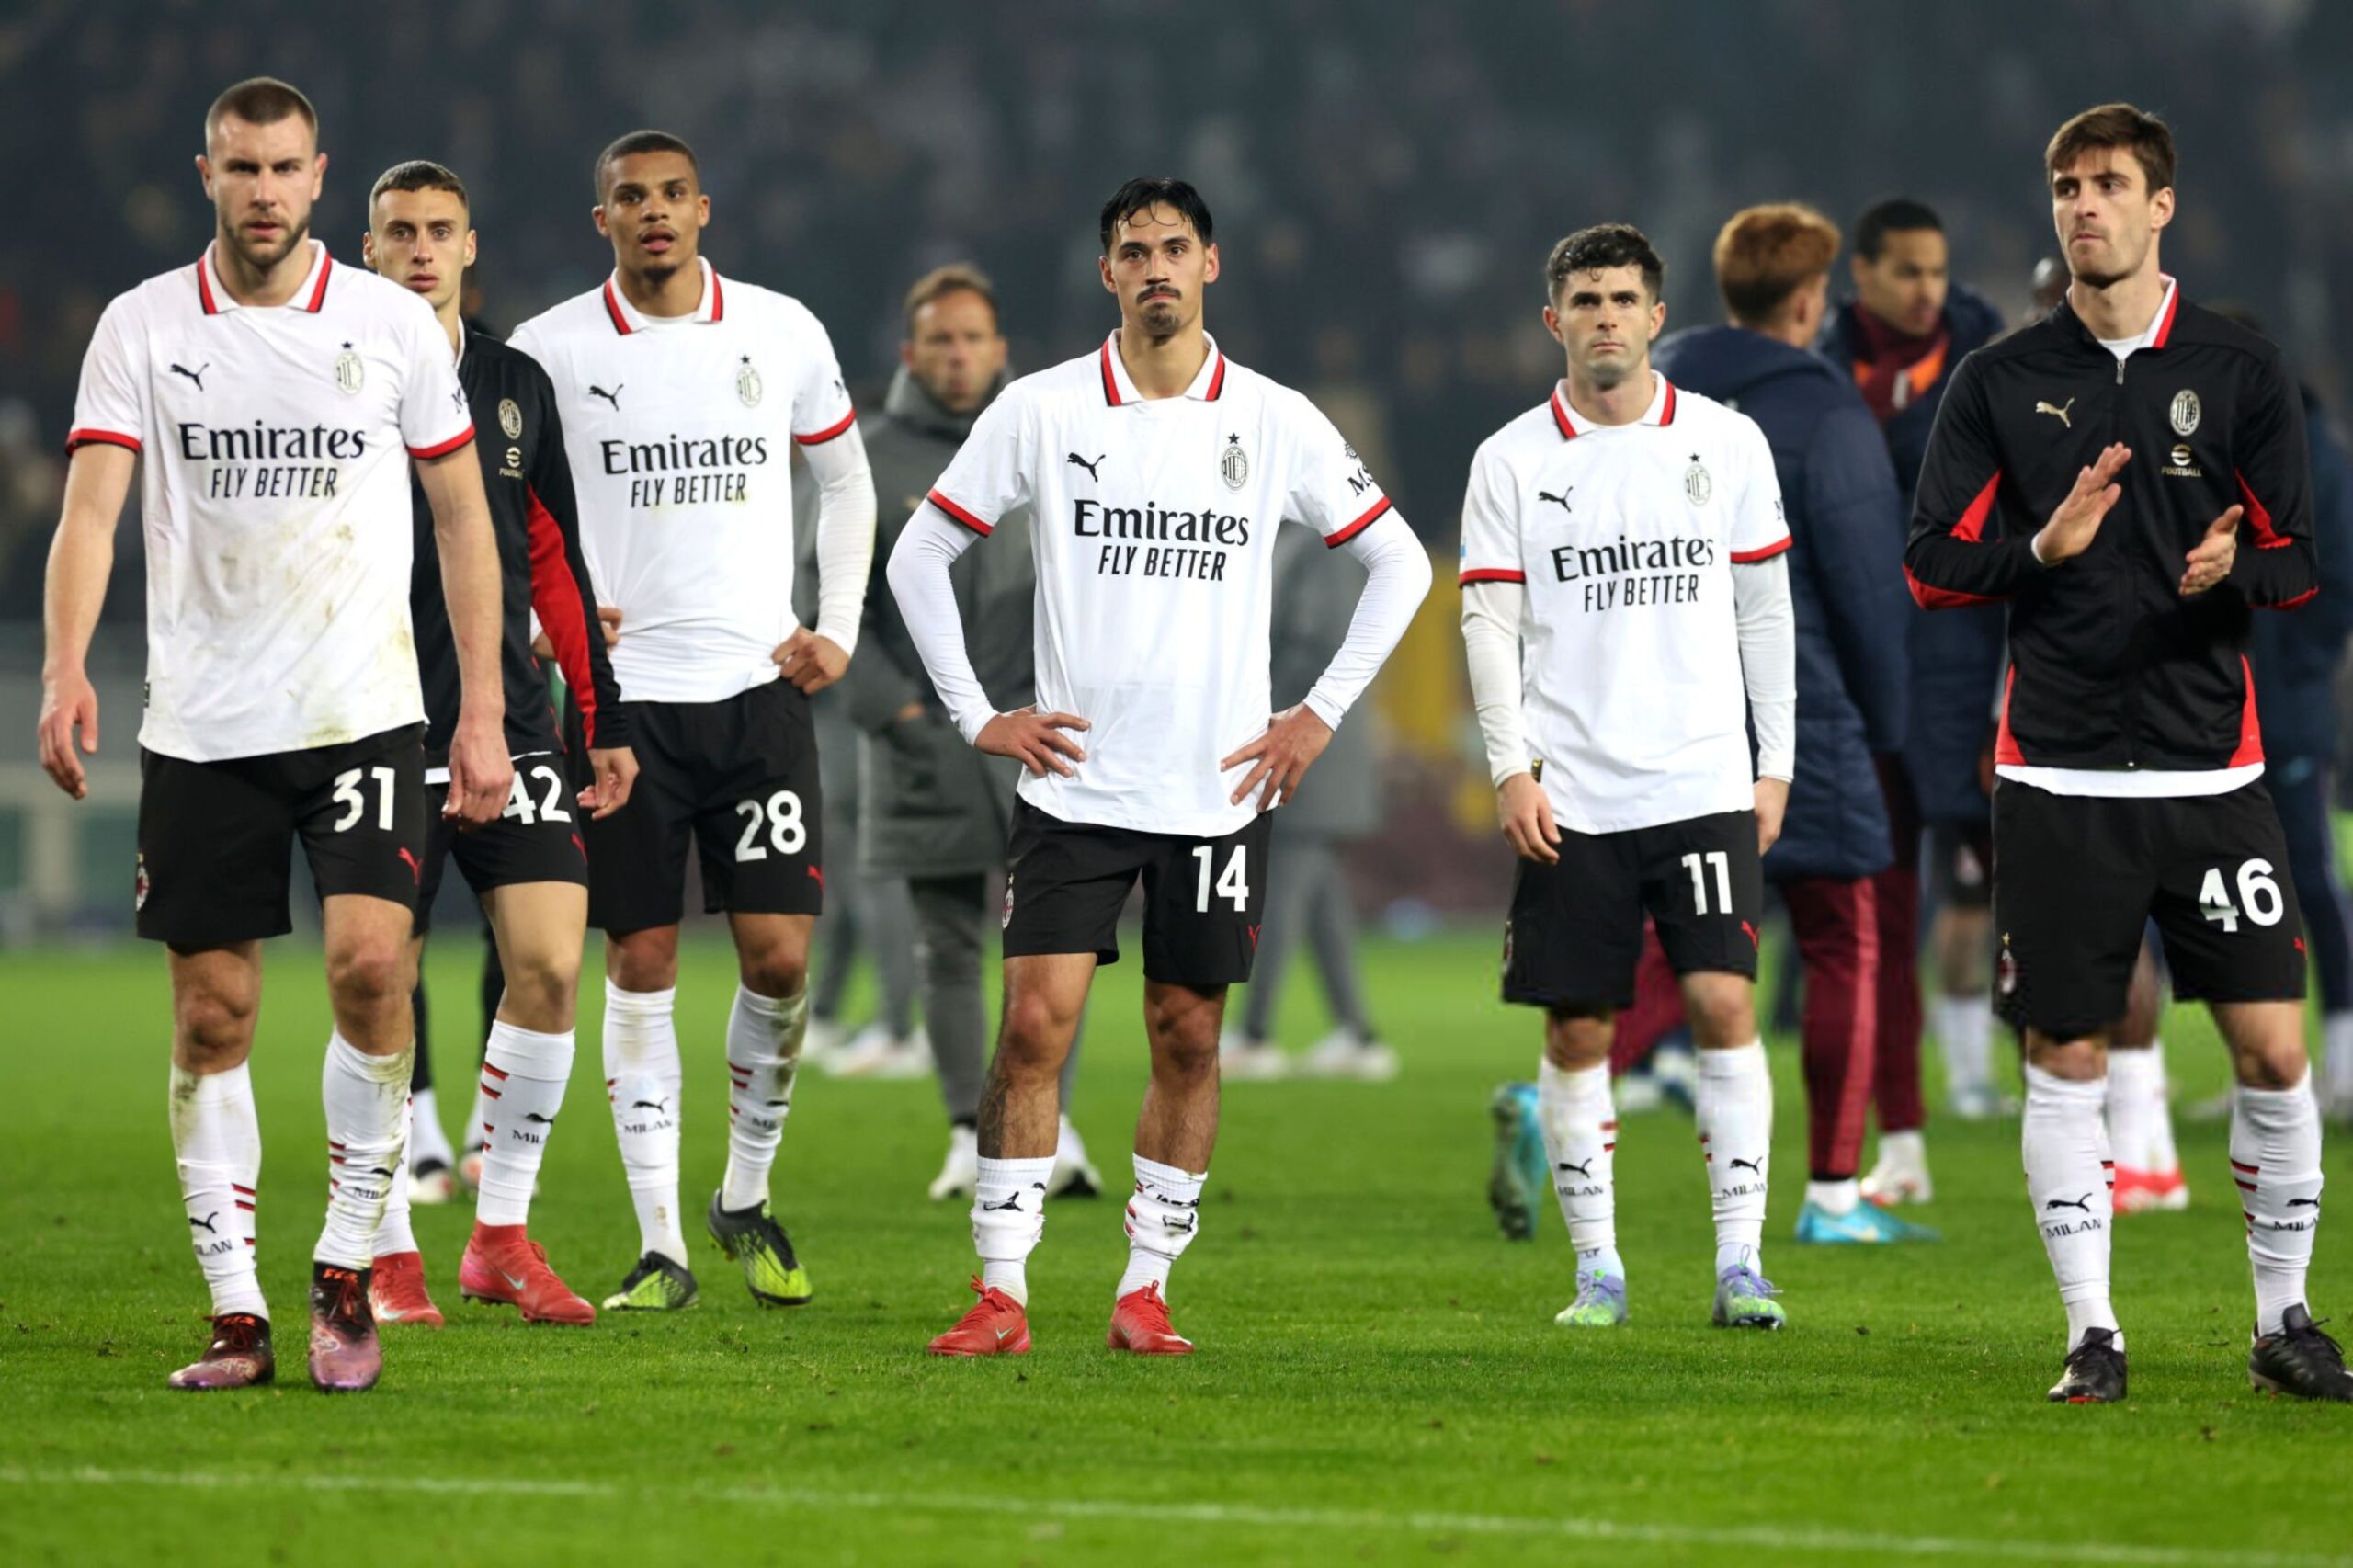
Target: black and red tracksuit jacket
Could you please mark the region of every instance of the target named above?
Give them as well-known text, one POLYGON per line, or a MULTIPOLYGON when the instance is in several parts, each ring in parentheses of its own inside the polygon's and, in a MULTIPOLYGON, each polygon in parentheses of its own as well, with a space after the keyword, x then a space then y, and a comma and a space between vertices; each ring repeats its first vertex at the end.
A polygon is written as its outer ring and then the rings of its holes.
POLYGON ((2063 301, 2044 320, 1968 355, 1950 385, 1935 426, 1918 485, 1904 567, 1916 600, 1931 610, 2007 600, 2010 670, 1997 740, 1998 763, 2092 769, 2213 770, 2263 757, 2246 648, 2252 608, 2292 608, 2318 592, 2306 433, 2300 394, 2270 342, 2182 299, 2176 286, 2150 344, 2120 363, 2063 301), (2106 445, 2129 446, 2120 498, 2082 555, 2047 568, 2034 559, 2029 542, 2106 445), (2186 555, 2232 504, 2244 506, 2234 569, 2224 582, 2192 598, 2179 594, 2186 555))
MULTIPOLYGON (((580 545, 577 507, 552 386, 542 369, 529 356, 468 326, 458 374, 472 413, 475 439, 500 559, 502 603, 501 659, 509 755, 562 751, 546 683, 531 648, 530 616, 535 610, 584 718, 589 745, 602 749, 631 744, 628 722, 597 618, 597 603, 580 545)), ((444 592, 431 506, 413 476, 415 545, 411 613, 426 708, 427 767, 444 768, 461 697, 459 663, 444 592)))

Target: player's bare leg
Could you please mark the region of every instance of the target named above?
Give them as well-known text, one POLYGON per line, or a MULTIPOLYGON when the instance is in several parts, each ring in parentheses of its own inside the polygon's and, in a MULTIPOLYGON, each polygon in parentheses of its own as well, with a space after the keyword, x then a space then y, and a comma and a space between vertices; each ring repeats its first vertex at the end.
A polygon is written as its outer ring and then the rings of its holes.
POLYGON ((603 1300, 604 1310, 676 1311, 693 1305, 699 1293, 688 1264, 679 1206, 680 1096, 684 1073, 673 1015, 676 983, 678 928, 673 925, 607 935, 606 1010, 601 1038, 604 1074, 620 1152, 641 1233, 641 1256, 618 1290, 603 1300))
POLYGON ((977 1131, 979 1155, 972 1218, 972 1236, 983 1269, 973 1287, 981 1299, 953 1328, 930 1342, 933 1355, 967 1356, 1027 1352, 1030 1343, 1026 1319, 1026 1259, 1042 1236, 1044 1209, 1059 1134, 1061 1074, 1083 1015, 1097 960, 1089 953, 1009 957, 1004 962, 1005 992, 999 1038, 983 1097, 977 1131))
POLYGON ((328 984, 335 1021, 322 1073, 330 1165, 330 1190, 325 1224, 314 1252, 311 1307, 311 1371, 315 1384, 329 1392, 355 1392, 373 1386, 382 1361, 369 1295, 376 1234, 392 1189, 404 1176, 404 1144, 413 1051, 411 912, 405 905, 369 895, 328 896, 323 903, 328 984))
POLYGON ((506 983, 486 1046, 477 1105, 483 1111, 473 1133, 486 1139, 475 1223, 460 1267, 460 1290, 468 1300, 517 1305, 526 1321, 579 1324, 594 1323, 594 1308, 565 1285, 547 1264, 545 1251, 527 1235, 529 1208, 575 1057, 574 1009, 587 907, 586 888, 571 882, 539 881, 494 888, 483 899, 506 983))
POLYGON ((1576 1297, 1554 1320, 1565 1328, 1613 1327, 1627 1321, 1626 1270, 1616 1245, 1614 1206, 1614 1153, 1619 1128, 1608 1065, 1616 1023, 1608 1008, 1548 1008, 1537 1092, 1538 1113, 1553 1188, 1575 1253, 1576 1297))
POLYGON ((170 1376, 175 1389, 206 1391, 266 1384, 275 1380, 268 1311, 259 1286, 256 1265, 255 1221, 261 1146, 248 1067, 262 977, 260 943, 249 941, 216 949, 168 950, 174 1021, 169 1100, 172 1134, 191 1242, 211 1295, 212 1339, 203 1358, 170 1376))
POLYGON ((2306 1299, 2306 1283, 2322 1206, 2321 1122, 2303 1039, 2302 1005, 2299 1002, 2215 1003, 2211 1013, 2231 1051, 2237 1085, 2231 1127, 2230 1159, 2245 1211, 2257 1306, 2249 1376, 2257 1389, 2340 1402, 2353 1402, 2353 1375, 2347 1374, 2339 1346, 2314 1324, 2306 1299))
POLYGON ((1108 1341, 1113 1348, 1149 1354, 1189 1354, 1193 1347, 1168 1322, 1165 1285, 1174 1263, 1199 1233, 1199 1203, 1219 1121, 1219 1039, 1228 987, 1199 988, 1147 980, 1143 1010, 1151 1052, 1151 1076, 1139 1118, 1134 1153, 1135 1185, 1123 1219, 1131 1246, 1130 1260, 1115 1291, 1115 1310, 1108 1341))
POLYGON ((1772 1116, 1772 1082, 1755 1014, 1753 981, 1735 972, 1702 971, 1681 977, 1686 1010, 1699 1051, 1696 1121, 1707 1165, 1716 1234, 1713 1319, 1720 1326, 1779 1328, 1786 1318, 1761 1267, 1761 1233, 1766 1215, 1772 1116))
POLYGON ((813 915, 736 914, 730 915, 739 962, 739 986, 731 1012, 726 1042, 730 1096, 729 1153, 722 1186, 710 1201, 706 1222, 714 1243, 740 1266, 754 1301, 767 1306, 805 1304, 813 1296, 812 1285, 769 1202, 769 1175, 779 1149, 801 1058, 808 1015, 807 975, 813 915))

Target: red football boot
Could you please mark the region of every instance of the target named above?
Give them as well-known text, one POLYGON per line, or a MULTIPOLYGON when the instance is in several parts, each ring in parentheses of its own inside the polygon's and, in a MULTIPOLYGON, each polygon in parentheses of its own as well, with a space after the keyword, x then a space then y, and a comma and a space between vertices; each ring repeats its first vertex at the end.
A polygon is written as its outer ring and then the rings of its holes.
POLYGON ((436 1328, 444 1325, 444 1316, 429 1297, 420 1252, 412 1251, 381 1256, 375 1258, 369 1290, 370 1307, 379 1324, 402 1324, 436 1328))
POLYGON ((547 1264, 544 1246, 529 1239, 523 1225, 488 1226, 477 1221, 461 1260, 459 1278, 461 1298, 480 1302, 517 1306, 525 1322, 583 1325, 595 1323, 596 1308, 569 1289, 547 1264))
POLYGON ((382 1357, 369 1301, 369 1269, 355 1270, 314 1261, 310 1297, 310 1371, 314 1384, 325 1392, 363 1392, 374 1387, 381 1374, 382 1357))
POLYGON ((1107 1341, 1110 1348, 1149 1355, 1188 1355, 1194 1352, 1193 1343, 1176 1333, 1169 1319, 1166 1304, 1156 1282, 1117 1300, 1107 1341))
POLYGON ((929 1354, 945 1357, 974 1357, 1029 1353, 1032 1345, 1023 1305, 1000 1290, 984 1286, 977 1277, 970 1282, 980 1301, 949 1330, 932 1340, 928 1346, 929 1354))
POLYGON ((2189 1206, 2190 1195, 2179 1166, 2167 1173, 2134 1169, 2119 1165, 2114 1173, 2113 1207, 2118 1214, 2184 1210, 2189 1206))

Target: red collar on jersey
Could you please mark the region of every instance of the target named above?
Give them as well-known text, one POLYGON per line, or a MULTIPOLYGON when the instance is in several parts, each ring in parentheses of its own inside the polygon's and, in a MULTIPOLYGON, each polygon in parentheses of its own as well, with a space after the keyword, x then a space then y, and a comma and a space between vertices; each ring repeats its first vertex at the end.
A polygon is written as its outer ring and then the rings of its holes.
MULTIPOLYGON (((1099 352, 1099 367, 1107 406, 1119 407, 1132 402, 1143 401, 1134 389, 1115 352, 1116 330, 1103 344, 1099 352), (1121 385, 1126 384, 1130 395, 1122 397, 1121 385)), ((1226 359, 1212 339, 1209 339, 1211 357, 1184 395, 1202 401, 1219 401, 1226 373, 1226 359)))
MULTIPOLYGON (((211 248, 209 244, 196 265, 196 278, 203 312, 210 316, 243 307, 222 289, 216 291, 212 279, 211 248)), ((293 301, 298 308, 314 315, 322 309, 334 263, 324 244, 314 242, 318 250, 311 289, 306 296, 293 301)))
MULTIPOLYGON (((702 303, 693 316, 698 322, 716 324, 723 319, 723 292, 720 277, 706 258, 698 258, 707 284, 702 303)), ((613 278, 608 277, 601 290, 605 307, 618 335, 628 335, 634 331, 631 319, 633 310, 626 308, 613 278)))
MULTIPOLYGON (((1654 397, 1652 406, 1638 423, 1651 424, 1663 427, 1672 424, 1676 413, 1677 392, 1672 383, 1662 374, 1659 379, 1663 391, 1654 397)), ((1560 386, 1556 383, 1550 399, 1551 411, 1563 439, 1573 439, 1581 433, 1560 386)))

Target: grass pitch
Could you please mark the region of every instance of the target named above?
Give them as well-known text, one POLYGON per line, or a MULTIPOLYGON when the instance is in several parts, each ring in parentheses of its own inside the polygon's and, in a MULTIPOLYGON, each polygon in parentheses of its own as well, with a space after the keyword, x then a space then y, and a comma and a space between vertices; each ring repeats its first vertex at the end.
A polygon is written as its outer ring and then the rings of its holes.
MULTIPOLYGON (((1378 1019, 1407 1060, 1397 1084, 1233 1085, 1198 1241, 1173 1279, 1175 1320, 1203 1349, 1182 1362, 1113 1357, 1102 1340, 1123 1247, 1117 1199, 1057 1203, 1030 1270, 1035 1354, 982 1364, 931 1361, 922 1346, 964 1308, 972 1264, 963 1208, 925 1199, 945 1138, 933 1086, 803 1080, 787 1133, 777 1193, 818 1293, 811 1307, 762 1312, 691 1225, 703 1304, 679 1316, 542 1329, 458 1301, 454 1275, 470 1213, 416 1212, 445 1330, 390 1330, 385 1380, 369 1396, 324 1399, 302 1377, 302 1293, 323 1201, 319 1056, 327 1019, 315 951, 275 946, 255 1067, 266 1138, 260 1265, 278 1327, 280 1385, 247 1395, 178 1395, 163 1380, 201 1346, 204 1298, 177 1207, 164 1108, 168 1000, 153 949, 0 955, 6 1049, 0 1052, 0 1561, 401 1562, 1192 1563, 2002 1561, 2210 1564, 2353 1562, 2339 1489, 2353 1446, 2353 1411, 2288 1404, 2251 1392, 2243 1369, 2251 1297, 2220 1127, 2182 1126, 2195 1208, 2121 1221, 2116 1282, 2132 1354, 2132 1399, 2119 1408, 2048 1407, 2063 1327, 2021 1185, 2015 1121, 1930 1127, 1941 1245, 1872 1252, 1790 1244, 1803 1178, 1802 1100, 1787 1042, 1776 1042, 1779 1121, 1766 1262, 1792 1314, 1779 1336, 1711 1330, 1707 1196, 1689 1125, 1674 1112, 1627 1119, 1617 1166, 1634 1321, 1618 1333, 1569 1335, 1549 1321, 1572 1292, 1566 1236, 1549 1213, 1533 1245, 1500 1241, 1483 1203, 1490 1087, 1533 1071, 1535 1021, 1494 1001, 1494 942, 1484 935, 1374 948, 1368 966, 1378 1019)), ((599 984, 591 963, 576 1074, 533 1222, 561 1273, 594 1300, 632 1262, 636 1239, 597 1071, 599 984)), ((693 947, 681 983, 688 1209, 698 1213, 723 1163, 725 949, 693 947)), ((1103 973, 1074 1113, 1116 1191, 1143 1074, 1133 960, 1103 973)), ((446 939, 432 963, 446 1110, 457 1116, 471 1090, 472 944, 446 939)), ((2175 1014, 2167 1040, 2185 1101, 2222 1086, 2222 1056, 2201 1015, 2175 1014)), ((2324 1317, 2353 1297, 2353 1237, 2324 1231, 2312 1301, 2324 1317)), ((1286 1006, 1293 1045, 1319 1032, 1301 976, 1286 1006)))

